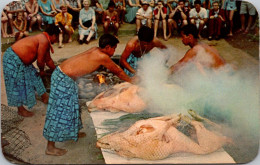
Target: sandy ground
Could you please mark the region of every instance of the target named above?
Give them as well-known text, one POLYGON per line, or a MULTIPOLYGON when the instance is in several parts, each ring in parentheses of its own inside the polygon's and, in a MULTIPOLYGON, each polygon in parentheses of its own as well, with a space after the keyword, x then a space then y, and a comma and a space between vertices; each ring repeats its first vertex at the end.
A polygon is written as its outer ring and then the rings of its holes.
MULTIPOLYGON (((57 143, 58 148, 59 147, 68 149, 69 151, 66 155, 58 157, 50 156, 45 155, 46 139, 42 135, 47 105, 46 105, 39 101, 37 101, 37 105, 31 109, 36 114, 30 118, 25 118, 21 124, 19 125, 19 129, 23 130, 30 137, 31 144, 19 157, 23 159, 26 162, 33 164, 103 164, 104 162, 101 151, 95 147, 96 139, 96 133, 94 129, 92 120, 89 115, 87 111, 85 105, 81 107, 82 111, 83 131, 88 135, 84 138, 80 139, 76 142, 72 141, 69 141, 61 143, 57 143)), ((228 63, 232 63, 240 69, 249 67, 254 69, 258 74, 258 61, 240 49, 233 47, 229 44, 223 39, 217 41, 211 41, 203 40, 207 43, 215 47, 228 63)), ((80 45, 75 41, 69 44, 65 44, 64 48, 59 49, 57 44, 54 45, 55 52, 52 56, 53 60, 57 61, 62 58, 69 58, 90 48, 93 46, 98 46, 97 39, 88 45, 80 45)), ((172 38, 168 41, 163 41, 175 54, 180 59, 189 48, 188 46, 184 46, 180 38, 172 38)), ((120 42, 116 50, 115 54, 121 54, 127 42, 132 36, 119 36, 120 42)), ((3 74, 1 74, 1 103, 7 105, 4 83, 3 78, 3 74)))

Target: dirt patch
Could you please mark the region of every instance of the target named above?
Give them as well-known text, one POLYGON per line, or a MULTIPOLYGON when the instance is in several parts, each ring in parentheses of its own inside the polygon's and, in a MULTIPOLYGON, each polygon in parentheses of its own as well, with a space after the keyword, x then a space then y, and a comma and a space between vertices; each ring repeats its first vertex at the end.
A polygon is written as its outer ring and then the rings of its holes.
POLYGON ((259 60, 259 36, 255 36, 253 32, 251 32, 247 34, 237 33, 233 35, 235 36, 228 38, 226 38, 226 41, 231 45, 236 48, 238 48, 242 50, 247 53, 253 57, 257 60, 259 60))

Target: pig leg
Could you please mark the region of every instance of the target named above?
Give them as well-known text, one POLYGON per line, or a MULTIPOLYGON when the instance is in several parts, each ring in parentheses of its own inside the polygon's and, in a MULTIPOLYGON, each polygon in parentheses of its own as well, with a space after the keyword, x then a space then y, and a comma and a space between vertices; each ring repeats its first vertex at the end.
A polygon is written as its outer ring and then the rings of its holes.
POLYGON ((224 136, 221 136, 214 133, 206 129, 202 123, 197 121, 193 121, 195 120, 191 121, 191 125, 193 125, 196 131, 197 138, 200 148, 201 146, 201 151, 198 152, 201 152, 202 150, 202 153, 210 153, 215 151, 219 149, 225 144, 228 142, 231 142, 231 140, 224 136))

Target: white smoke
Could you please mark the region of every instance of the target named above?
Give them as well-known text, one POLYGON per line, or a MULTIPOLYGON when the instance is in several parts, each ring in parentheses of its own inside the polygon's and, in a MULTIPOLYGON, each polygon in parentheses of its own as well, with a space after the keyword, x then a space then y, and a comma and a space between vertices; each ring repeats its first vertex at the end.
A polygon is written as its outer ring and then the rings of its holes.
MULTIPOLYGON (((176 113, 187 113, 187 109, 193 109, 201 115, 220 123, 224 123, 232 128, 238 128, 245 133, 255 134, 258 138, 259 126, 259 80, 257 75, 258 71, 253 68, 246 68, 246 70, 233 70, 229 64, 217 70, 210 70, 204 69, 203 75, 198 68, 198 66, 193 63, 188 63, 181 69, 169 77, 168 74, 168 66, 165 64, 167 59, 175 59, 177 58, 165 56, 165 53, 157 49, 153 49, 149 54, 145 55, 139 63, 138 76, 142 78, 140 85, 146 89, 143 95, 148 102, 149 110, 153 112, 157 112, 165 114, 176 113)), ((202 61, 202 63, 209 63, 212 59, 208 56, 206 54, 205 50, 200 50, 196 60, 202 61)), ((172 56, 176 56, 179 53, 176 51, 170 51, 172 56)))

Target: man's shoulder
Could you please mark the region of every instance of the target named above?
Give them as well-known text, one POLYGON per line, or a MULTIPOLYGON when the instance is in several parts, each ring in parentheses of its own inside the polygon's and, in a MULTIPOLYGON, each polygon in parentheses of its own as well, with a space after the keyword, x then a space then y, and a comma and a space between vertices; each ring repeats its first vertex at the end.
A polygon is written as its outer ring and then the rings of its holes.
POLYGON ((200 12, 206 12, 208 11, 204 8, 202 6, 200 12))

